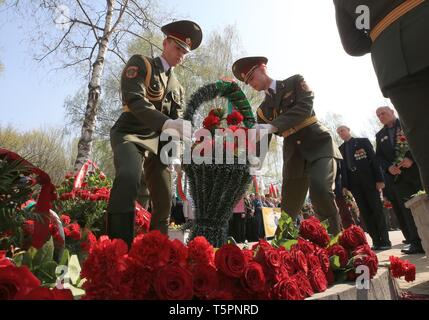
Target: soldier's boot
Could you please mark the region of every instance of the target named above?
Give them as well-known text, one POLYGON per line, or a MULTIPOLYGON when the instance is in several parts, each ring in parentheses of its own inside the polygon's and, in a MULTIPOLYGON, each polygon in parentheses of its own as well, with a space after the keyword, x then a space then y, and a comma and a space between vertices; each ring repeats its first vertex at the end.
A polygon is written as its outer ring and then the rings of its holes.
POLYGON ((121 239, 127 243, 130 250, 134 237, 134 226, 135 212, 121 213, 108 213, 107 228, 108 235, 110 239, 121 239))

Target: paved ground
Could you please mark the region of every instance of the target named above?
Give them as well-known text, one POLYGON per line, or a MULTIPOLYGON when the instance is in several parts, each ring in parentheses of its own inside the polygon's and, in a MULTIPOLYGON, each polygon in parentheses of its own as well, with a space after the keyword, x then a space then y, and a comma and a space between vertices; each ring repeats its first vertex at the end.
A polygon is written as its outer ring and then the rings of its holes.
POLYGON ((395 256, 407 260, 416 265, 417 273, 416 277, 416 281, 412 283, 408 283, 404 280, 397 280, 399 287, 402 291, 409 291, 413 294, 420 295, 425 295, 429 296, 429 259, 427 259, 425 255, 404 255, 400 250, 405 246, 401 243, 404 239, 401 232, 391 232, 390 237, 393 247, 391 250, 378 253, 379 261, 381 265, 389 262, 389 256, 395 256))

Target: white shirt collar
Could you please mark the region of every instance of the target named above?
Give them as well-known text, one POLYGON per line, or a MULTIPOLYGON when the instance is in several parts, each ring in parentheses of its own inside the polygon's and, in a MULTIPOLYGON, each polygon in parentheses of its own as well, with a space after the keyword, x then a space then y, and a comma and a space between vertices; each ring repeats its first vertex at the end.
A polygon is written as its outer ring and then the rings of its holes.
POLYGON ((160 59, 162 63, 164 71, 165 72, 169 71, 171 67, 167 61, 161 56, 160 55, 160 59))
MULTIPOLYGON (((275 80, 273 80, 270 85, 269 89, 270 89, 275 93, 276 93, 277 81, 275 80)), ((268 95, 268 90, 266 92, 268 95)))

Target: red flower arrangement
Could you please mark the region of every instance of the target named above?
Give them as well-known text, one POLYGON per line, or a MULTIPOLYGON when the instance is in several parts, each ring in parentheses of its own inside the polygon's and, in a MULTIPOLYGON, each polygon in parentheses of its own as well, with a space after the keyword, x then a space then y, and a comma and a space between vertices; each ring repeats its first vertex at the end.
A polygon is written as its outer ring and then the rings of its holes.
POLYGON ((411 282, 415 281, 416 277, 416 265, 412 264, 407 260, 404 261, 396 257, 391 256, 389 259, 391 264, 390 267, 391 273, 394 278, 398 278, 405 277, 406 282, 411 282))
POLYGON ((27 266, 16 267, 11 261, 6 258, 6 251, 0 251, 0 300, 73 300, 73 296, 70 290, 64 290, 52 289, 41 287, 41 282, 30 270, 27 266))

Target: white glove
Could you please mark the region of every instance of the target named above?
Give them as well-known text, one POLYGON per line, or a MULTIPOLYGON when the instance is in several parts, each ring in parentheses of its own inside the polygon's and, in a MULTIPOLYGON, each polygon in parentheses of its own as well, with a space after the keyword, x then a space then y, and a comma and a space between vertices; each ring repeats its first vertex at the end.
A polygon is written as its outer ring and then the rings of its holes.
POLYGON ((163 127, 162 130, 164 133, 174 137, 178 137, 183 140, 189 140, 191 139, 192 129, 192 125, 190 121, 188 121, 181 119, 172 120, 170 119, 165 122, 163 127))
POLYGON ((276 133, 278 130, 279 129, 270 124, 256 124, 253 129, 257 130, 256 131, 256 141, 260 141, 261 140, 263 136, 270 134, 276 133))

